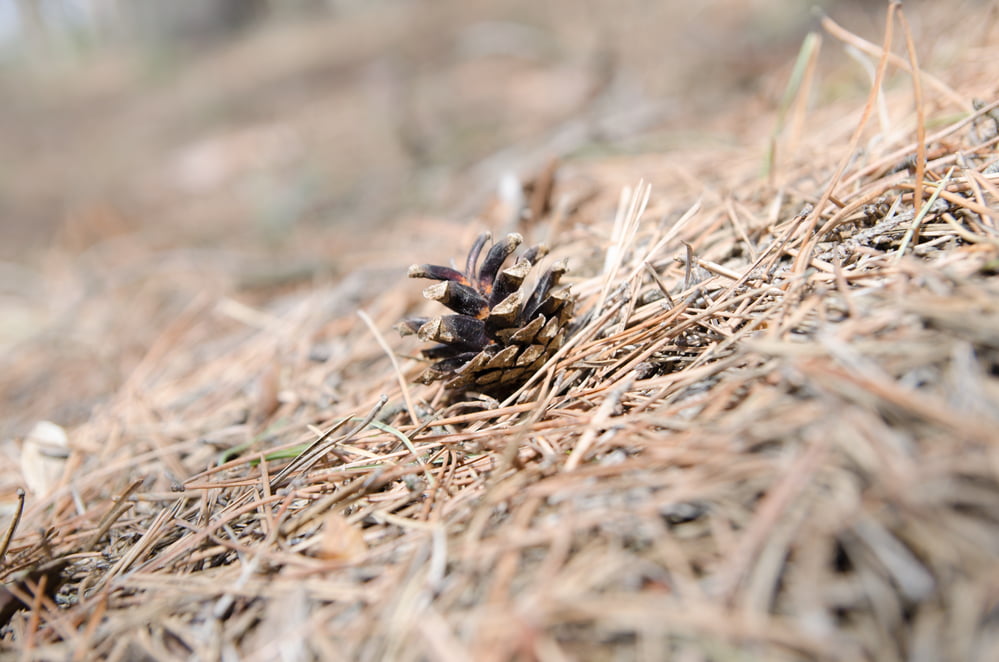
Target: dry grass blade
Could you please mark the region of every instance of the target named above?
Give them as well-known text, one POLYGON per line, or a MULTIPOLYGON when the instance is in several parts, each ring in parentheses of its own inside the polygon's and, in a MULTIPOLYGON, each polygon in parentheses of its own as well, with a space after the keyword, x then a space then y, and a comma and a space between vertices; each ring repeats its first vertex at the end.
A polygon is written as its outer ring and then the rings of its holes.
POLYGON ((603 270, 603 283, 600 294, 594 309, 597 314, 601 313, 612 289, 617 285, 617 274, 625 257, 632 247, 637 230, 648 203, 652 185, 640 181, 634 190, 626 188, 622 191, 610 239, 606 251, 603 270))
MULTIPOLYGON (((822 16, 822 28, 835 37, 853 46, 870 55, 881 57, 887 55, 887 59, 894 65, 904 69, 914 74, 908 62, 893 53, 886 53, 885 49, 879 47, 865 40, 839 25, 828 16, 822 16)), ((954 104, 962 108, 970 109, 970 105, 967 99, 956 92, 944 82, 925 72, 919 73, 935 90, 940 95, 947 98, 954 104)))
POLYGON ((794 273, 802 274, 811 257, 812 247, 816 240, 813 236, 814 231, 825 208, 832 198, 842 179, 848 165, 853 158, 862 135, 879 97, 892 42, 894 19, 894 15, 902 3, 892 0, 888 8, 881 55, 869 96, 859 120, 835 172, 805 222, 803 232, 805 249, 800 252, 795 261, 794 273))
MULTIPOLYGON (((896 259, 900 259, 904 256, 906 251, 913 242, 918 239, 919 229, 925 217, 942 192, 946 189, 947 185, 950 181, 955 168, 950 168, 942 181, 936 186, 928 201, 922 205, 922 185, 917 180, 914 190, 915 194, 913 199, 920 202, 919 212, 911 222, 903 238, 900 246, 896 254, 896 259)), ((917 176, 921 175, 921 168, 917 168, 917 176)))
POLYGON ((916 154, 914 178, 914 200, 917 205, 922 203, 923 178, 926 166, 926 157, 924 104, 922 82, 922 75, 918 63, 918 57, 911 30, 905 18, 904 11, 899 6, 898 17, 902 27, 912 75, 914 100, 916 108, 916 154))
POLYGON ((358 310, 358 314, 371 331, 379 345, 385 352, 391 361, 399 382, 400 389, 404 399, 413 424, 419 424, 420 420, 411 396, 409 387, 404 376, 393 351, 392 351, 372 320, 363 310, 358 310))
POLYGON ((805 102, 808 97, 821 44, 821 36, 815 32, 810 32, 803 41, 779 105, 774 127, 771 134, 766 163, 766 171, 772 188, 776 177, 777 165, 777 138, 784 131, 787 115, 793 104, 797 111, 794 123, 796 128, 791 131, 792 138, 790 147, 792 148, 800 131, 805 102))
POLYGON ((332 439, 332 435, 336 432, 345 424, 354 419, 346 418, 336 424, 324 433, 305 449, 290 463, 271 479, 269 483, 271 492, 275 491, 285 483, 293 474, 305 472, 324 457, 336 443, 348 441, 369 425, 374 419, 387 402, 387 397, 383 395, 365 417, 353 428, 340 438, 332 439))

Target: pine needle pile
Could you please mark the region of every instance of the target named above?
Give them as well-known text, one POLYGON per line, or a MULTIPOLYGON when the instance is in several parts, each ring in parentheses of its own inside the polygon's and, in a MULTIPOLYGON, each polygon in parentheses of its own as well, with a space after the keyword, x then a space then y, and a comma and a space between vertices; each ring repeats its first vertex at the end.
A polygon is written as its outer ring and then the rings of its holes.
POLYGON ((464 251, 481 227, 406 259, 386 293, 362 300, 363 313, 327 314, 335 289, 312 289, 251 312, 205 306, 176 322, 118 397, 73 431, 64 474, 45 499, 31 499, 3 553, 0 650, 36 658, 177 659, 472 660, 821 660, 992 659, 999 646, 999 204, 996 63, 983 47, 949 84, 920 71, 913 48, 898 47, 902 13, 892 4, 884 46, 871 45, 826 19, 823 49, 842 41, 869 58, 874 89, 866 105, 807 107, 818 69, 819 35, 808 41, 780 118, 767 147, 685 150, 631 164, 649 182, 565 202, 575 171, 602 182, 601 166, 565 164, 556 181, 551 215, 528 219, 521 230, 530 244, 544 240, 552 251, 538 266, 559 271, 576 298, 573 330, 507 394, 473 388, 454 400, 441 380, 421 385, 423 344, 388 332, 401 318, 438 314, 402 272, 409 261, 443 261, 464 251))

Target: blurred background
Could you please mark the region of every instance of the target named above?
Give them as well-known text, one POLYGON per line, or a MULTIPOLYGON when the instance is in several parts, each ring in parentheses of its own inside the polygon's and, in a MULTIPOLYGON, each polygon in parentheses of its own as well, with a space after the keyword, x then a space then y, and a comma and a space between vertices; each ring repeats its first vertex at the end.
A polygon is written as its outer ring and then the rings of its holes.
MULTIPOLYGON (((593 153, 668 149, 672 142, 698 140, 708 125, 689 126, 689 117, 703 117, 732 94, 761 94, 761 75, 786 66, 813 20, 813 2, 786 0, 678 2, 635 1, 393 0, 0 0, 0 230, 0 257, 10 259, 60 238, 80 248, 108 225, 143 224, 160 228, 164 240, 231 240, 233 231, 280 244, 299 223, 366 225, 397 215, 403 210, 450 208, 488 187, 504 169, 532 168, 544 153, 585 156, 593 153)), ((846 9, 876 36, 885 2, 818 2, 839 15, 846 9)))
MULTIPOLYGON (((0 436, 38 416, 72 425, 123 382, 160 332, 201 293, 246 295, 382 264, 403 268, 420 254, 425 218, 473 219, 505 173, 527 178, 553 156, 571 164, 746 139, 741 120, 770 115, 818 6, 857 33, 879 42, 886 5, 885 1, 705 0, 700 2, 559 0, 0 0, 0 401, 6 404, 0 436), (410 258, 389 251, 383 239, 391 233, 414 243, 410 258)), ((868 83, 858 68, 843 84, 862 96, 868 83)), ((918 31, 919 11, 906 11, 918 31)))

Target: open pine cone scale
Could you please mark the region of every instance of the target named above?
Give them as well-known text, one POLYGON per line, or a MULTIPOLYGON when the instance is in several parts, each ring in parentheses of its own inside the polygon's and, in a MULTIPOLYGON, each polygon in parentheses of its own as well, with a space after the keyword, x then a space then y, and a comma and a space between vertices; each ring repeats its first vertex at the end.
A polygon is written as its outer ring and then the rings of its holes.
POLYGON ((567 289, 556 289, 566 269, 564 261, 557 263, 544 272, 526 299, 522 286, 537 262, 547 251, 541 246, 532 247, 523 253, 512 266, 502 268, 524 240, 514 232, 491 246, 479 265, 479 257, 492 235, 484 233, 477 238, 467 257, 464 274, 454 268, 435 265, 412 265, 408 276, 441 281, 423 290, 424 297, 443 304, 456 313, 432 318, 409 318, 397 326, 402 335, 416 334, 421 340, 439 343, 422 351, 425 357, 435 361, 420 377, 425 384, 444 379, 446 389, 458 391, 473 390, 493 395, 509 392, 525 382, 563 345, 572 314, 573 300, 567 289))

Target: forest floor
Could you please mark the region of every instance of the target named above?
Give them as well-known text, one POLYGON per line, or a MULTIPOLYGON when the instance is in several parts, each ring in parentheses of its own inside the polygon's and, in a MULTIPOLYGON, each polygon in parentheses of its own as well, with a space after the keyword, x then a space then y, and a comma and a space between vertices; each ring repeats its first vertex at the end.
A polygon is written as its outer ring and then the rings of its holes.
POLYGON ((453 3, 425 12, 401 2, 327 22, 279 24, 193 55, 90 56, 86 62, 2 72, 4 142, 0 311, 0 533, 0 653, 31 659, 616 660, 991 660, 999 646, 999 266, 999 13, 991 3, 832 3, 823 19, 781 13, 780 3, 653 9, 628 3, 611 15, 496 14, 498 3, 453 3), (576 314, 563 348, 520 389, 502 401, 418 383, 421 343, 392 330, 406 316, 442 313, 405 274, 410 263, 457 264, 482 230, 549 246, 544 266, 565 258, 576 314))

